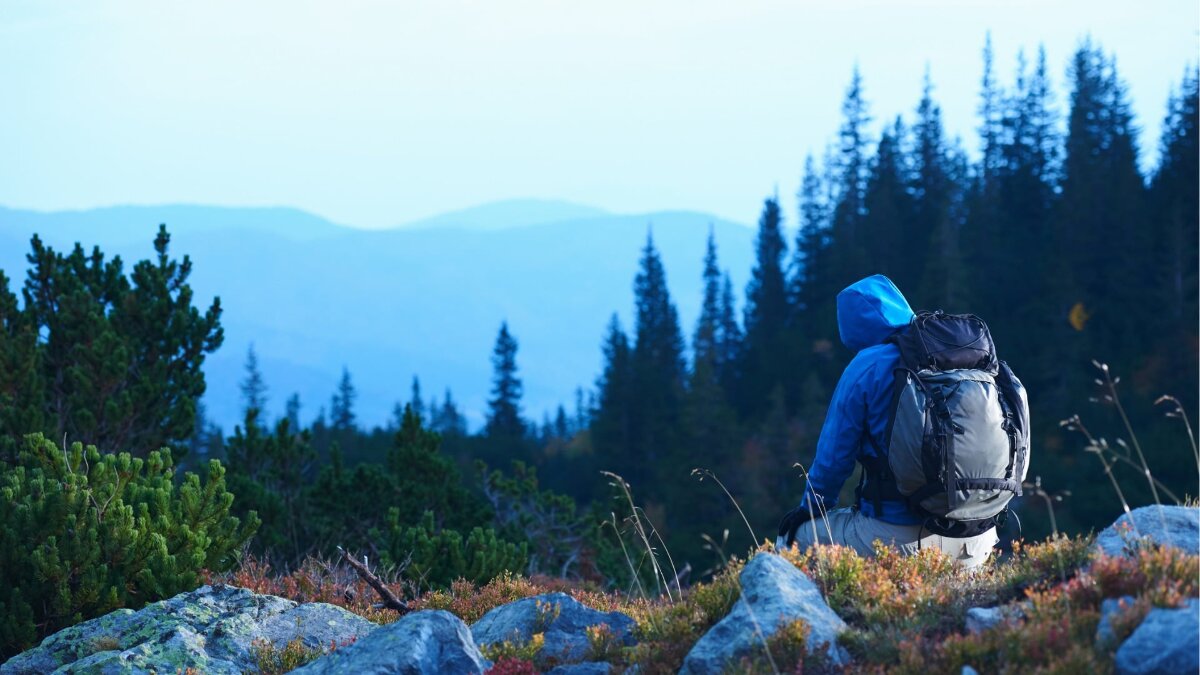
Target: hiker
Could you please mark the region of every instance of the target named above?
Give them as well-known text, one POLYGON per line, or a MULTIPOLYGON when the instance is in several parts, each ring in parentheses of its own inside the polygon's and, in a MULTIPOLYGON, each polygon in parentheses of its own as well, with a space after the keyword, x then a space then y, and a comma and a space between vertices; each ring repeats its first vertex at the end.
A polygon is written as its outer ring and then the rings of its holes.
POLYGON ((799 546, 801 551, 816 543, 847 545, 866 557, 872 555, 875 539, 911 555, 922 548, 940 549, 966 568, 980 566, 998 541, 996 527, 1006 520, 1008 502, 1019 493, 1028 468, 1028 406, 1023 387, 1005 363, 997 360, 989 330, 978 317, 930 312, 915 314, 897 287, 886 276, 872 275, 849 286, 836 297, 840 340, 856 353, 838 381, 817 445, 816 454, 800 504, 781 519, 777 547, 799 546), (838 495, 857 462, 864 467, 851 508, 836 508, 838 495), (949 476, 955 484, 947 491, 945 477, 949 476))

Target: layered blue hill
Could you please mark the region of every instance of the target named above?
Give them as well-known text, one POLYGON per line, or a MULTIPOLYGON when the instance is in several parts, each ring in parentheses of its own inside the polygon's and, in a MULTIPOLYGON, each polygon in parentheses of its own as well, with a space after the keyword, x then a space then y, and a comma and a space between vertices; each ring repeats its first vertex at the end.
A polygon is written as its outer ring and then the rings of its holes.
POLYGON ((356 230, 299 210, 278 208, 227 208, 181 205, 123 207, 48 213, 0 208, 0 267, 10 278, 23 279, 29 238, 35 231, 52 246, 65 248, 78 241, 131 261, 150 256, 157 224, 166 223, 172 234, 172 254, 189 254, 194 262, 193 285, 200 303, 220 295, 227 341, 206 363, 209 391, 204 400, 210 417, 228 430, 239 419, 239 386, 248 345, 254 343, 269 390, 269 409, 279 415, 289 394, 299 392, 306 422, 327 406, 344 365, 349 368, 359 393, 356 410, 363 425, 384 424, 396 400, 408 400, 412 376, 419 375, 426 397, 450 387, 474 427, 482 422, 490 385, 490 352, 500 321, 507 320, 520 345, 518 362, 525 385, 525 414, 537 419, 560 403, 571 404, 576 386, 590 387, 600 370, 600 340, 609 317, 617 311, 628 329, 632 312, 632 284, 641 247, 650 228, 663 259, 686 334, 691 334, 701 298, 701 266, 708 227, 715 232, 723 267, 729 268, 740 296, 753 259, 753 231, 746 226, 690 211, 621 215, 563 202, 510 201, 459 211, 388 230, 356 230))

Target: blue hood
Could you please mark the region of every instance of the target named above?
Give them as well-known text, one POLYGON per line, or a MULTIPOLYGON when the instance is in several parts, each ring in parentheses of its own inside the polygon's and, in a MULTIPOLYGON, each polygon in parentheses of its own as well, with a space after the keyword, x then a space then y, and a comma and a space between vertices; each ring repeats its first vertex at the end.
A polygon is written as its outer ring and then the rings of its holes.
POLYGON ((840 338, 845 345, 856 352, 882 343, 898 329, 909 324, 914 315, 906 299, 890 279, 882 275, 873 275, 856 282, 840 292, 837 298, 837 313, 840 338))

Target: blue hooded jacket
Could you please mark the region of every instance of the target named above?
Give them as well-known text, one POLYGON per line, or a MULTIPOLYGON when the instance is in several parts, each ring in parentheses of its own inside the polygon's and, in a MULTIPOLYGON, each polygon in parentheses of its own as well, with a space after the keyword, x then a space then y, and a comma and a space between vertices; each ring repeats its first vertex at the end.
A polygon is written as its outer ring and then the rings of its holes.
MULTIPOLYGON (((883 342, 899 329, 909 324, 914 314, 907 301, 890 279, 879 274, 862 279, 845 289, 837 296, 837 312, 839 331, 842 342, 857 353, 842 374, 832 398, 817 445, 815 460, 808 473, 808 485, 801 506, 814 508, 813 495, 820 499, 826 510, 835 508, 840 489, 853 472, 857 460, 863 455, 874 456, 874 451, 863 434, 870 433, 878 445, 883 446, 889 417, 895 369, 901 365, 898 347, 883 342)), ((885 501, 881 502, 882 513, 876 513, 870 500, 861 500, 859 506, 862 514, 895 524, 919 524, 922 519, 903 502, 885 501)))

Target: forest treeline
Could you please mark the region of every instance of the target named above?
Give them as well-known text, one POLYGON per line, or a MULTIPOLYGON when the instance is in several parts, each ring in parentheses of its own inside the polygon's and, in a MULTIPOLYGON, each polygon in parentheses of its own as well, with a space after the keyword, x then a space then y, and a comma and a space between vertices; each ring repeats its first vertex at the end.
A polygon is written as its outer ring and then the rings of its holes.
MULTIPOLYGON (((130 272, 98 250, 58 253, 34 239, 20 298, 0 272, 0 450, 10 466, 18 464, 25 433, 141 455, 169 446, 186 466, 205 467, 197 458, 221 458, 235 515, 262 522, 250 547, 284 566, 341 545, 367 551, 432 583, 446 583, 455 574, 482 579, 502 568, 615 580, 626 566, 614 533, 628 529, 629 498, 605 471, 625 478, 644 521, 654 524, 680 568, 689 562, 697 574, 751 545, 751 536, 725 489, 737 500, 758 540, 772 535, 776 519, 801 496, 803 467, 811 462, 827 402, 851 353, 837 339, 836 294, 869 273, 891 276, 915 308, 975 313, 989 323, 1000 352, 1029 388, 1034 427, 1031 475, 1063 499, 1057 506, 1057 527, 1073 532, 1109 522, 1118 507, 1102 465, 1058 424, 1076 412, 1109 438, 1124 434, 1094 381, 1093 358, 1125 377, 1119 386, 1151 467, 1176 495, 1195 490, 1192 462, 1183 428, 1152 405, 1160 394, 1175 394, 1195 421, 1198 372, 1198 74, 1189 66, 1168 103, 1155 168, 1143 174, 1136 122, 1113 56, 1085 41, 1071 57, 1064 86, 1055 87, 1044 53, 1018 58, 1013 76, 1001 79, 986 45, 978 113, 978 154, 947 135, 929 77, 911 114, 873 118, 863 78, 855 70, 842 105, 842 124, 824 154, 804 158, 796 214, 786 214, 777 195, 765 199, 758 222, 755 266, 745 291, 733 288, 711 235, 704 263, 704 297, 697 325, 682 327, 650 232, 633 283, 634 321, 626 327, 614 315, 601 339, 603 371, 569 403, 536 422, 522 409, 517 326, 501 325, 493 355, 492 393, 485 427, 470 431, 450 392, 426 398, 416 381, 387 427, 364 430, 354 415, 355 390, 349 371, 313 423, 301 422, 301 402, 292 395, 280 420, 264 418, 269 389, 250 350, 243 387, 244 420, 226 435, 202 419, 203 358, 222 344, 219 301, 199 310, 187 281, 191 261, 170 258, 165 228, 155 242, 157 257, 136 263, 130 272)), ((1049 532, 1044 503, 1027 497, 1017 505, 1027 536, 1049 532)), ((1130 482, 1129 501, 1147 503, 1149 491, 1130 482)))

